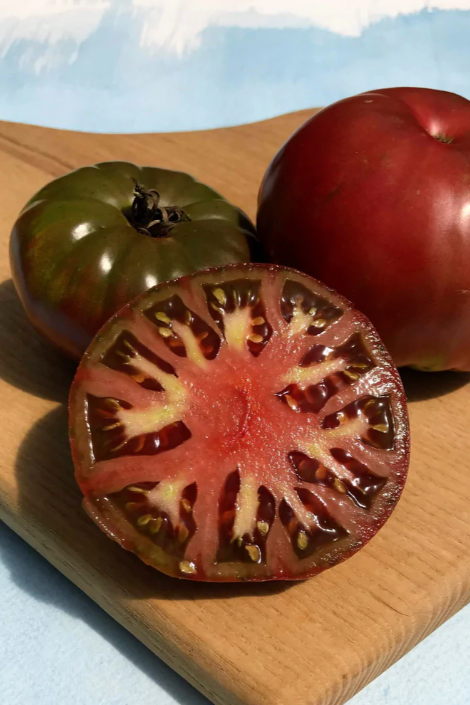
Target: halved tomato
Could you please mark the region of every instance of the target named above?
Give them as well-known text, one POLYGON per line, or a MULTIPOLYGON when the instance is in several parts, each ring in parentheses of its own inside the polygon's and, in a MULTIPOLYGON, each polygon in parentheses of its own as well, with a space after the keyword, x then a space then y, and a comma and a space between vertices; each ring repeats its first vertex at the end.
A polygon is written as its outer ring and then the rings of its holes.
POLYGON ((84 505, 90 516, 108 535, 150 565, 170 575, 191 579, 219 581, 293 579, 307 578, 345 559, 366 543, 385 522, 399 498, 405 479, 410 455, 406 404, 400 378, 386 350, 368 320, 339 295, 297 271, 270 265, 235 265, 209 270, 160 285, 132 301, 106 324, 83 357, 71 391, 70 418, 71 441, 77 480, 85 496, 84 505))

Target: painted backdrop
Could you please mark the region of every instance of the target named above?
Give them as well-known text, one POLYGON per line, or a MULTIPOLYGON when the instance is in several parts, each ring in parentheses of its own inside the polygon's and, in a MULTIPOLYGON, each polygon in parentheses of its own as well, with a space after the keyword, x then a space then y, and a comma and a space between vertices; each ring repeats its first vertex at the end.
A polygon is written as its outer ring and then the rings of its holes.
POLYGON ((158 131, 206 128, 252 121, 303 108, 322 105, 363 90, 394 85, 419 85, 456 91, 470 98, 470 0, 12 0, 0 0, 0 118, 57 127, 99 131, 158 131))
MULTIPOLYGON (((207 128, 261 119, 288 111, 325 104, 362 90, 393 85, 420 85, 457 91, 470 99, 470 0, 228 0, 0 0, 0 119, 82 130, 131 132, 207 128)), ((6 705, 96 704, 123 705, 154 703, 161 705, 210 705, 184 683, 0 522, 0 702, 6 705)), ((350 705, 470 705, 470 610, 468 606, 352 700, 350 705)))

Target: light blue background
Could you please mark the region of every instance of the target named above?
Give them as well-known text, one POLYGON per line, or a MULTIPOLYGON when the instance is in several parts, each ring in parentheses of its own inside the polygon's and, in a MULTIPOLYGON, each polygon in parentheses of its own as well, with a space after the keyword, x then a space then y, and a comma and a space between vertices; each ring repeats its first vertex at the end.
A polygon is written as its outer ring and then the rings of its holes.
MULTIPOLYGON (((291 13, 291 2, 284 0, 284 14, 268 16, 252 10, 232 14, 234 27, 222 12, 227 0, 158 0, 161 12, 128 0, 114 0, 105 11, 93 14, 100 20, 87 31, 66 33, 82 17, 91 17, 89 5, 105 6, 101 0, 95 2, 55 0, 59 10, 54 17, 53 31, 49 30, 50 16, 32 15, 39 28, 35 34, 25 22, 14 18, 14 9, 0 9, 0 118, 62 128, 108 132, 173 131, 215 127, 253 121, 299 109, 320 106, 360 91, 394 85, 417 85, 452 90, 470 98, 470 11, 431 11, 425 8, 419 12, 363 21, 363 32, 358 36, 337 33, 291 13), (159 42, 145 41, 149 28, 158 29, 159 22, 165 25, 159 42), (180 14, 168 28, 164 8, 180 8, 180 14), (190 32, 191 13, 202 24, 195 41, 190 32), (203 7, 219 5, 221 11, 208 13, 205 25, 203 7), (201 6, 201 13, 194 12, 194 6, 201 6), (56 35, 62 26, 64 36, 56 35), (183 35, 178 45, 178 31, 183 35)), ((394 1, 335 0, 338 5, 393 7, 394 1)), ((397 6, 416 6, 416 0, 400 1, 397 6)), ((36 0, 34 7, 47 6, 47 0, 36 0)), ((253 6, 270 4, 263 0, 253 0, 253 6)), ((0 0, 6 8, 13 4, 8 0, 0 0)), ((230 6, 236 6, 236 0, 228 0, 230 6)))
MULTIPOLYGON (((343 0, 345 9, 357 4, 358 28, 354 26, 354 11, 340 29, 335 17, 318 27, 314 11, 295 15, 295 3, 285 0, 283 13, 266 14, 266 0, 253 0, 253 8, 226 15, 227 4, 236 7, 234 0, 200 0, 197 13, 197 0, 157 0, 154 6, 135 0, 35 0, 0 1, 0 118, 63 128, 115 132, 178 130, 216 127, 261 119, 292 110, 323 105, 361 90, 392 85, 420 85, 457 91, 470 99, 470 1, 467 10, 427 10, 424 2, 400 0, 400 9, 420 6, 420 11, 395 15, 393 0, 343 0), (382 9, 382 17, 367 15, 376 6, 382 9), (199 24, 192 35, 192 22, 199 24)), ((0 704, 5 705, 176 705, 202 705, 207 702, 0 522, 0 704)), ((470 608, 466 608, 350 702, 354 705, 470 705, 470 608)), ((463 1, 443 5, 464 8, 463 1)))

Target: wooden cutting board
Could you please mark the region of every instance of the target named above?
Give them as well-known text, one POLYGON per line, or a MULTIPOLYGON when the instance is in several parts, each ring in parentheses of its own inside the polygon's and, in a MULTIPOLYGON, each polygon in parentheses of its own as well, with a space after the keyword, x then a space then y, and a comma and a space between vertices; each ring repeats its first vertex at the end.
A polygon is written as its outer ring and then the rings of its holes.
POLYGON ((470 395, 469 374, 404 374, 412 422, 412 459, 409 480, 397 510, 379 535, 354 558, 313 580, 298 584, 234 585, 203 585, 170 579, 151 570, 103 536, 80 509, 80 495, 74 483, 67 438, 66 399, 74 368, 39 339, 25 319, 9 276, 8 242, 11 225, 24 202, 47 181, 81 165, 112 159, 121 159, 189 171, 255 216, 257 190, 263 173, 274 151, 310 113, 303 112, 248 126, 195 133, 114 136, 73 133, 5 123, 0 124, 0 196, 0 382, 2 445, 0 464, 0 515, 3 520, 131 632, 210 699, 222 705, 332 705, 344 702, 470 599, 470 395))

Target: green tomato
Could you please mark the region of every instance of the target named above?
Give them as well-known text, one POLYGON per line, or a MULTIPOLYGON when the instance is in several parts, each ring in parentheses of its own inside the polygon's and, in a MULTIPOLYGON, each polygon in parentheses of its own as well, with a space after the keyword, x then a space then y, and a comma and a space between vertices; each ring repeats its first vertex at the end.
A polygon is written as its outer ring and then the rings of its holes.
POLYGON ((257 243, 254 227, 244 213, 221 197, 216 191, 182 172, 149 167, 140 167, 126 162, 108 162, 78 169, 46 185, 26 204, 13 228, 10 244, 10 257, 14 283, 27 314, 36 329, 53 344, 73 358, 80 358, 94 336, 104 323, 124 305, 138 295, 157 284, 209 267, 249 261, 257 243))

